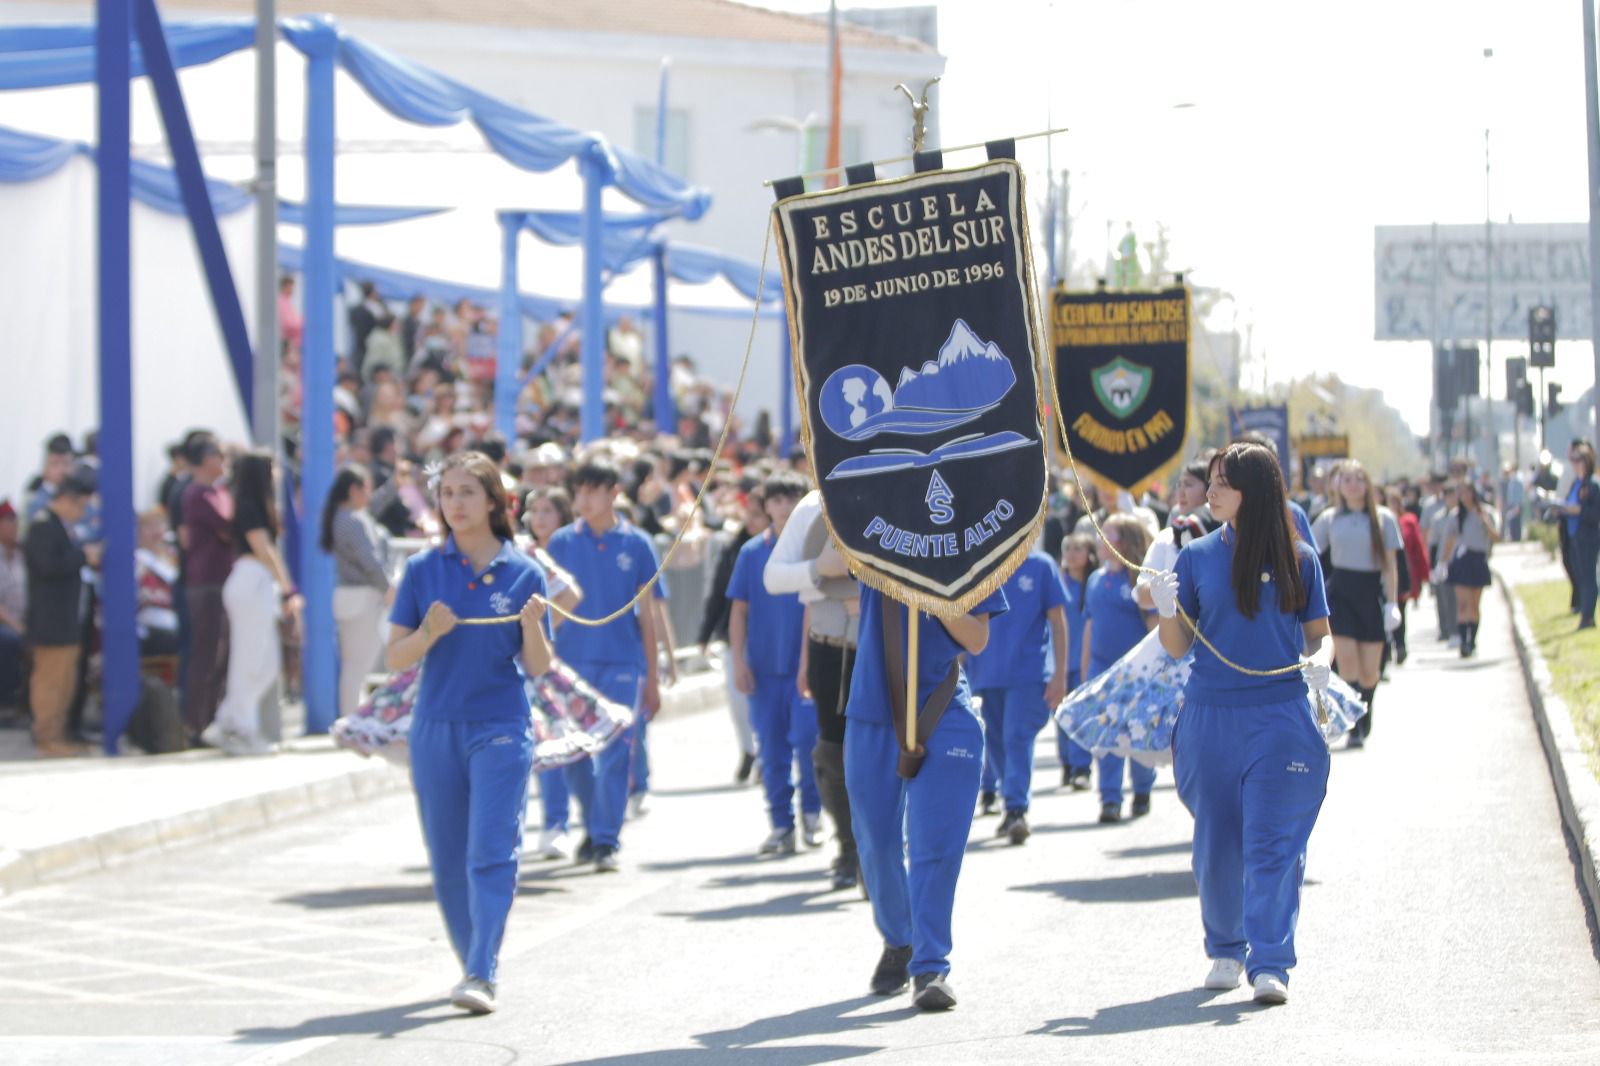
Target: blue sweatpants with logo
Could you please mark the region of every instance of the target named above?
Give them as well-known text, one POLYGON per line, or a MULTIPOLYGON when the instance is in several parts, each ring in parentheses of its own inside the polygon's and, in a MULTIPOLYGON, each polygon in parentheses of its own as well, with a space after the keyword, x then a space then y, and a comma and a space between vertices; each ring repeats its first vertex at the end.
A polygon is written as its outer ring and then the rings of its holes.
MULTIPOLYGON (((583 811, 587 835, 594 846, 619 847, 621 830, 629 794, 630 767, 636 734, 641 725, 638 721, 596 756, 582 760, 565 768, 567 784, 571 795, 576 797, 583 811)), ((621 664, 569 662, 571 667, 606 698, 627 707, 638 709, 641 678, 638 666, 621 664)))
POLYGON ((1044 702, 1044 684, 1038 683, 985 689, 980 692, 985 730, 985 762, 998 781, 1007 812, 1026 812, 1030 806, 1034 742, 1049 717, 1049 711, 1044 702))
POLYGON ((1232 706, 1187 702, 1175 725, 1173 741, 1174 769, 1179 796, 1195 819, 1192 865, 1199 892, 1206 954, 1213 959, 1229 958, 1244 962, 1251 980, 1264 971, 1286 981, 1296 960, 1294 942, 1307 843, 1326 793, 1331 758, 1304 696, 1286 702, 1257 706, 1232 706))
POLYGON ((984 739, 982 724, 969 708, 953 701, 931 737, 922 741, 928 755, 918 775, 908 782, 896 775, 899 744, 891 724, 852 719, 844 741, 845 772, 854 834, 877 928, 887 945, 913 947, 910 974, 948 973, 954 895, 970 830, 981 771, 984 739))
POLYGON ((529 720, 444 721, 414 718, 409 734, 411 774, 436 894, 453 948, 467 975, 495 982, 499 950, 516 888, 522 838, 522 823, 534 742, 529 720))
POLYGON ((756 680, 756 690, 749 698, 751 720, 761 754, 761 774, 772 827, 776 829, 794 829, 795 763, 799 766, 798 782, 801 810, 806 814, 819 814, 822 808, 812 757, 819 733, 815 703, 799 694, 794 676, 758 676, 756 680))

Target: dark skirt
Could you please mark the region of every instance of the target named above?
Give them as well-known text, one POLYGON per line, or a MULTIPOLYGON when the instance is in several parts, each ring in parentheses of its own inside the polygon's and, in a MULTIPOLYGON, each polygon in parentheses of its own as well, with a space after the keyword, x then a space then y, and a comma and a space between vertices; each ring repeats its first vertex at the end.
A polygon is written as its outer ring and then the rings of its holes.
POLYGON ((1383 590, 1382 573, 1331 568, 1327 578, 1327 595, 1330 612, 1330 626, 1334 636, 1350 638, 1362 643, 1380 643, 1387 639, 1383 624, 1383 590))
POLYGON ((1491 576, 1486 552, 1467 550, 1458 554, 1449 564, 1447 578, 1449 585, 1482 588, 1491 584, 1491 576))

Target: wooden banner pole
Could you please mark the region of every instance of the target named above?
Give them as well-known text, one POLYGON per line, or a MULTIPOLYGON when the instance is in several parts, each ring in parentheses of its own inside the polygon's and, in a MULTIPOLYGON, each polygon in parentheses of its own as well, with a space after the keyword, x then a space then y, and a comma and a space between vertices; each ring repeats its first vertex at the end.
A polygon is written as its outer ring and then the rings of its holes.
POLYGON ((917 713, 919 705, 918 686, 919 621, 920 613, 915 607, 908 607, 907 664, 906 697, 906 733, 908 752, 915 753, 918 747, 917 726, 917 713))

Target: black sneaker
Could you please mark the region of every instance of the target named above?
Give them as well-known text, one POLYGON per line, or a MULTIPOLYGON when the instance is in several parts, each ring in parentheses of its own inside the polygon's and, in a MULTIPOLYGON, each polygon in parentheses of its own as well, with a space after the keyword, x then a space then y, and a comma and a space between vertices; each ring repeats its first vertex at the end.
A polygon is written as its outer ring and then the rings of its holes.
POLYGON ((1069 767, 1062 767, 1062 776, 1061 787, 1066 788, 1071 787, 1073 780, 1073 773, 1069 767))
POLYGON ((1098 820, 1102 824, 1110 824, 1119 823, 1122 819, 1121 804, 1103 803, 1098 820))
POLYGON ((843 890, 853 888, 857 886, 859 876, 857 859, 853 856, 838 856, 831 865, 831 881, 833 890, 843 890))
POLYGON ((915 977, 914 1005, 921 1010, 929 1012, 949 1010, 956 1005, 956 997, 944 974, 920 974, 915 977))
POLYGON ((594 848, 594 864, 596 873, 614 873, 620 871, 620 861, 617 853, 618 849, 614 847, 601 845, 594 848))
POLYGON ((997 813, 997 793, 990 791, 983 791, 980 796, 980 816, 988 816, 997 813))
POLYGON ((735 779, 736 783, 743 785, 749 782, 755 763, 755 756, 751 754, 743 754, 737 767, 735 779))
POLYGON ((574 853, 574 863, 579 865, 591 862, 595 859, 596 848, 591 838, 586 834, 574 853))
POLYGON ((1090 771, 1086 769, 1081 769, 1072 771, 1071 784, 1073 791, 1087 791, 1091 785, 1091 780, 1090 771))
POLYGON ((908 968, 913 952, 912 946, 895 947, 886 945, 872 977, 870 988, 873 994, 883 996, 895 995, 904 990, 910 981, 908 968))
POLYGON ((1022 845, 1031 834, 1025 815, 1023 811, 1007 813, 1010 823, 1007 835, 1010 845, 1022 845))
POLYGON ((1131 816, 1135 818, 1148 815, 1151 803, 1150 793, 1135 793, 1131 805, 1131 816))
POLYGON ((1004 837, 1008 835, 1017 816, 1016 813, 1008 810, 1005 813, 994 834, 997 837, 1004 837))

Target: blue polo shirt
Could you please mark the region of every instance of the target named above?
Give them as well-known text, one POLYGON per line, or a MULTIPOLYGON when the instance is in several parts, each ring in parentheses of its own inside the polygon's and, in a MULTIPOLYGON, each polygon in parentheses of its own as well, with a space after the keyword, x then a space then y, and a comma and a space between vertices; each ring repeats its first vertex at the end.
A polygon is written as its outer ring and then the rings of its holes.
POLYGON ((1108 668, 1136 645, 1150 631, 1145 622, 1145 614, 1133 596, 1133 588, 1125 569, 1113 572, 1103 566, 1090 574, 1086 583, 1084 617, 1093 622, 1090 644, 1090 675, 1081 680, 1087 682, 1108 668))
POLYGON ((763 573, 777 541, 770 528, 760 536, 752 538, 742 546, 736 560, 727 591, 728 600, 743 600, 748 606, 746 660, 752 672, 761 677, 777 677, 793 679, 798 673, 801 646, 804 639, 804 610, 797 593, 774 595, 766 592, 763 573))
MULTIPOLYGON (((860 590, 859 638, 846 714, 848 718, 892 726, 888 684, 885 674, 881 626, 885 600, 881 593, 863 584, 860 590)), ((946 675, 952 662, 964 652, 936 617, 924 613, 919 623, 918 698, 919 708, 946 675)), ((974 615, 988 615, 991 621, 1009 609, 1003 586, 978 604, 970 613, 974 615)), ((963 670, 952 703, 972 715, 969 684, 963 670)), ((907 628, 907 611, 896 601, 888 601, 887 606, 900 614, 903 639, 907 628)))
MULTIPOLYGON (((494 625, 459 625, 436 641, 425 656, 421 685, 412 713, 420 720, 488 720, 529 717, 529 706, 523 688, 521 625, 513 622, 494 625)), ((532 594, 546 594, 544 570, 507 540, 486 568, 476 573, 469 558, 459 551, 453 537, 408 559, 390 613, 390 623, 418 630, 429 607, 436 601, 446 603, 460 619, 517 615, 532 594)))
POLYGON ((1086 581, 1077 581, 1064 570, 1061 573, 1063 583, 1068 631, 1068 648, 1069 678, 1077 678, 1080 682, 1083 640, 1086 618, 1086 581))
MULTIPOLYGON (((1276 581, 1264 573, 1256 617, 1247 620, 1239 611, 1231 577, 1237 533, 1226 525, 1191 543, 1179 554, 1175 569, 1179 583, 1179 604, 1205 635, 1229 660, 1253 669, 1272 669, 1298 663, 1304 644, 1303 624, 1329 616, 1323 578, 1315 550, 1303 542, 1297 545, 1301 581, 1307 592, 1307 606, 1297 613, 1285 613, 1278 608, 1276 581)), ((1298 671, 1268 678, 1245 675, 1220 662, 1210 650, 1196 641, 1192 670, 1184 692, 1189 702, 1251 706, 1287 701, 1308 694, 1303 677, 1298 671)))
POLYGON ((1049 680, 1055 669, 1053 645, 1048 617, 1049 610, 1065 606, 1065 592, 1059 570, 1049 556, 1036 552, 1026 557, 1004 584, 1003 590, 1010 609, 990 622, 989 642, 982 654, 969 658, 966 669, 970 683, 975 690, 1013 686, 1049 680))
POLYGON ((1291 519, 1293 523, 1301 541, 1315 548, 1316 542, 1313 535, 1310 522, 1303 508, 1297 503, 1291 500, 1288 503, 1291 519))
MULTIPOLYGON (((634 525, 620 519, 609 531, 598 535, 581 519, 554 532, 546 548, 555 563, 573 575, 584 595, 573 614, 592 619, 606 616, 626 604, 660 568, 650 538, 634 525)), ((556 630, 555 651, 563 660, 575 665, 626 665, 644 669, 647 664, 637 607, 602 627, 566 623, 556 630)), ((656 598, 666 598, 665 576, 655 585, 656 598)))

